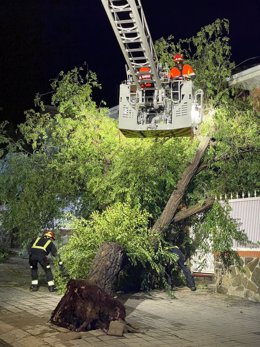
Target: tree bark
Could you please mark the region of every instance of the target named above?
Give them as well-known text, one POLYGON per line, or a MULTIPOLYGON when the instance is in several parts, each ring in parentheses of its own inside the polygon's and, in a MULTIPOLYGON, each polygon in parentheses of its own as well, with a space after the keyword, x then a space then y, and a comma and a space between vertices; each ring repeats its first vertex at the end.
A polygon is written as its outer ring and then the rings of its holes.
POLYGON ((88 281, 92 283, 97 285, 108 293, 113 294, 115 288, 117 283, 118 275, 122 267, 123 259, 124 255, 122 247, 118 244, 114 242, 107 242, 102 244, 99 249, 92 263, 91 268, 88 275, 88 281))
POLYGON ((154 231, 163 232, 163 230, 169 226, 173 219, 179 205, 183 197, 192 178, 196 173, 197 169, 206 150, 210 142, 210 137, 206 137, 201 140, 198 149, 193 160, 189 166, 184 171, 181 178, 178 183, 176 188, 171 195, 161 215, 157 220, 152 228, 154 231))

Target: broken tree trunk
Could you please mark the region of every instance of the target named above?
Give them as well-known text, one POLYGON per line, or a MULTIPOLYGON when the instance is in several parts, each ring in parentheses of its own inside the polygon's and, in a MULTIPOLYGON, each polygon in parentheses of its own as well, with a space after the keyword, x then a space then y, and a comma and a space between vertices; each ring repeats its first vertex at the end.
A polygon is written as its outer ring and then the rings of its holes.
POLYGON ((199 147, 191 164, 186 168, 181 177, 178 183, 176 188, 171 195, 161 215, 157 220, 154 225, 152 229, 155 231, 161 232, 170 225, 173 219, 179 205, 183 197, 192 178, 196 173, 197 169, 206 150, 210 142, 210 138, 206 137, 201 140, 199 147))

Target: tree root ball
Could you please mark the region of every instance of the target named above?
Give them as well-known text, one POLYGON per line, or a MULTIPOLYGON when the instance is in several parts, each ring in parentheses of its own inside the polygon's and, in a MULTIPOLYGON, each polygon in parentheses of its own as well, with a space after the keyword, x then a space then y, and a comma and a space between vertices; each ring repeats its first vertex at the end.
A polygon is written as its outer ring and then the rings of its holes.
POLYGON ((52 313, 50 321, 52 323, 59 326, 64 327, 73 331, 83 331, 101 328, 102 329, 108 329, 110 322, 116 320, 125 320, 126 314, 124 305, 119 300, 112 297, 99 287, 86 280, 70 280, 67 286, 67 290, 55 309, 52 313))

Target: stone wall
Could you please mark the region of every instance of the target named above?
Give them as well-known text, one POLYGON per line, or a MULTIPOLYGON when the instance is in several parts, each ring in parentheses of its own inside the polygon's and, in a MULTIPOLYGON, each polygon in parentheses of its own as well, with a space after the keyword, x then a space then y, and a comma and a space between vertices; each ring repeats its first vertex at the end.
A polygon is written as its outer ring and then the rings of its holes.
POLYGON ((255 257, 244 256, 240 256, 240 266, 231 265, 227 270, 222 263, 217 256, 215 262, 216 286, 217 292, 241 297, 251 300, 251 301, 260 302, 260 260, 259 256, 255 257))

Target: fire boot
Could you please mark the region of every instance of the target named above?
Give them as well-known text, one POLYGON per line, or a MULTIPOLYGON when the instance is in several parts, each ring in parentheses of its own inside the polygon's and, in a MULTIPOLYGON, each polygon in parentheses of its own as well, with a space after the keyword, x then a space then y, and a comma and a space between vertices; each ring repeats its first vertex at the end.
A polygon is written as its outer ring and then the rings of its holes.
POLYGON ((30 291, 35 292, 39 290, 39 286, 37 285, 31 285, 30 287, 30 291))
POLYGON ((52 286, 48 286, 49 293, 50 292, 56 292, 57 291, 57 287, 56 289, 55 285, 50 285, 52 286))

